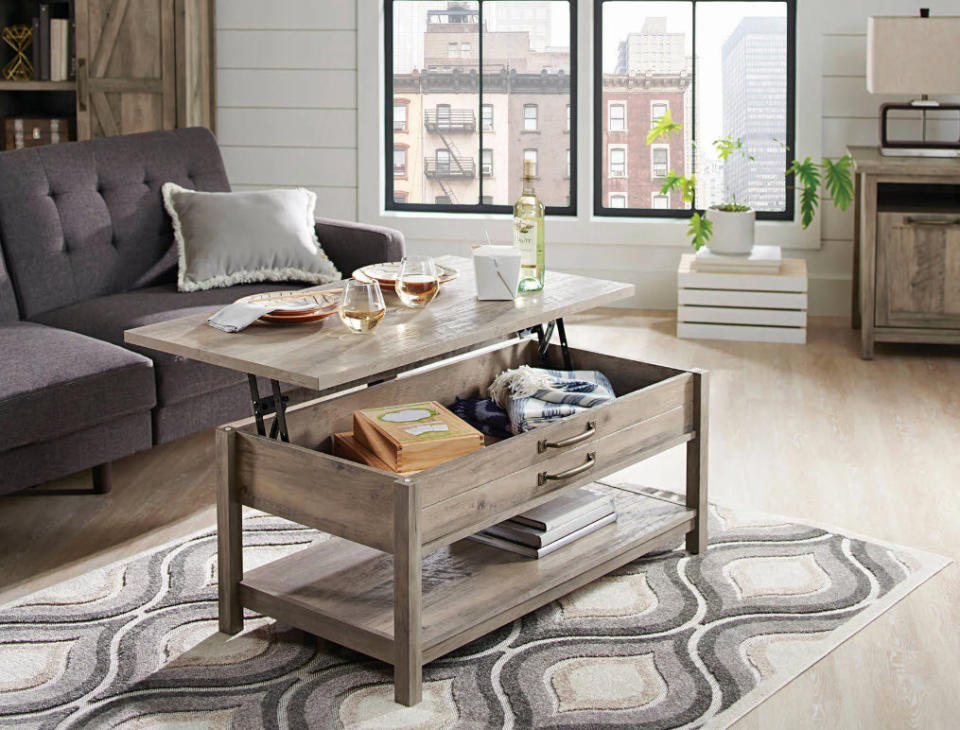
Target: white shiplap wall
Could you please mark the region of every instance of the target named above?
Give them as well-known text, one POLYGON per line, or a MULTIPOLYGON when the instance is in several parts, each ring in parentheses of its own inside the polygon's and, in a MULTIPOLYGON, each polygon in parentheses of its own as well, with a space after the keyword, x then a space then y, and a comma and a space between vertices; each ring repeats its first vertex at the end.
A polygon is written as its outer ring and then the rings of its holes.
MULTIPOLYGON (((220 0, 217 10, 219 136, 230 177, 237 189, 300 184, 318 191, 320 214, 351 219, 357 218, 357 2, 380 2, 376 0, 220 0)), ((913 15, 919 9, 916 0, 798 0, 800 16, 812 20, 822 35, 822 155, 840 157, 846 145, 878 143, 878 106, 887 98, 868 95, 865 86, 865 26, 869 14, 913 15)), ((807 258, 811 279, 811 311, 815 314, 848 314, 850 302, 853 212, 842 213, 827 205, 820 214, 822 246, 819 250, 788 253, 807 258)), ((649 307, 674 308, 676 263, 685 247, 595 247, 588 273, 629 279, 638 284, 637 304, 649 307)), ((583 270, 583 246, 563 245, 551 255, 557 266, 583 270)), ((960 0, 924 0, 934 16, 960 13, 960 0)), ((805 72, 804 47, 797 49, 800 73, 805 72)))
POLYGON ((306 186, 318 194, 318 215, 356 220, 356 150, 357 146, 356 99, 356 9, 354 0, 221 0, 217 5, 217 114, 218 136, 231 184, 238 190, 285 186, 306 186))

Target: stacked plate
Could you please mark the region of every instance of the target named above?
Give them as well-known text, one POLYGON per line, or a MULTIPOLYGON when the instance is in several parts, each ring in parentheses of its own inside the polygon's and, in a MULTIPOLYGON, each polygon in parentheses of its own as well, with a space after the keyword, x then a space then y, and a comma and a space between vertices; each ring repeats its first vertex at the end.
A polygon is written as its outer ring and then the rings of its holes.
POLYGON ((275 303, 276 308, 269 310, 260 317, 260 321, 277 324, 300 324, 320 321, 336 312, 341 296, 341 289, 315 292, 305 292, 301 290, 290 290, 251 295, 237 300, 238 303, 253 303, 267 306, 275 303))
MULTIPOLYGON (((351 273, 354 279, 365 282, 377 281, 383 289, 393 289, 399 276, 401 264, 400 262, 385 262, 362 267, 351 273)), ((459 276, 459 271, 455 268, 437 263, 436 265, 441 285, 453 280, 459 276)))

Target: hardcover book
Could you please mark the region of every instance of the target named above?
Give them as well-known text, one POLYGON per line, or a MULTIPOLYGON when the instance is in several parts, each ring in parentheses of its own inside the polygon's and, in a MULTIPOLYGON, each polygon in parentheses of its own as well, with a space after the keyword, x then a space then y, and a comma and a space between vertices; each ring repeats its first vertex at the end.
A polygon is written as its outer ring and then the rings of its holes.
POLYGON ((612 500, 600 505, 594 509, 564 523, 549 531, 542 530, 510 520, 502 522, 487 528, 486 533, 536 548, 545 547, 562 538, 613 513, 614 507, 612 500))
POLYGON ((556 530, 567 523, 601 507, 609 507, 612 512, 613 502, 609 496, 597 494, 587 489, 582 488, 567 492, 548 502, 511 518, 511 521, 532 527, 545 532, 556 530))
POLYGON ((483 434, 437 402, 433 401, 360 410, 354 413, 354 438, 384 461, 391 471, 404 472, 425 469, 480 449, 484 444, 483 434))
POLYGON ((553 552, 607 525, 611 524, 617 520, 617 513, 612 513, 577 530, 560 539, 540 548, 536 548, 514 542, 491 534, 487 530, 469 536, 469 539, 489 545, 493 547, 522 555, 527 557, 540 558, 553 552))

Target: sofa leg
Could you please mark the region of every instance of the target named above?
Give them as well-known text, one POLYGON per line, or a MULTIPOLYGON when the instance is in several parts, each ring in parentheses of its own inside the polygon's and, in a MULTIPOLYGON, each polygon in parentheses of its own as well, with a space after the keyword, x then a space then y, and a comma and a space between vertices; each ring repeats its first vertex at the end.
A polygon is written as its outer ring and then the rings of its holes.
POLYGON ((92 467, 93 494, 105 494, 110 492, 112 488, 112 466, 109 462, 92 467))

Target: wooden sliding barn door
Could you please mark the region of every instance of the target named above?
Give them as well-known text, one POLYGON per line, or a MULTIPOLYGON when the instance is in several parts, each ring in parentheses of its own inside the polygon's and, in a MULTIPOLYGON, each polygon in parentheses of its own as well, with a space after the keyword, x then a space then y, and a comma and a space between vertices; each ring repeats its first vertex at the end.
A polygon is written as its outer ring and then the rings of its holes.
POLYGON ((77 72, 77 124, 78 140, 171 128, 177 125, 176 45, 173 2, 169 0, 75 0, 77 72))

